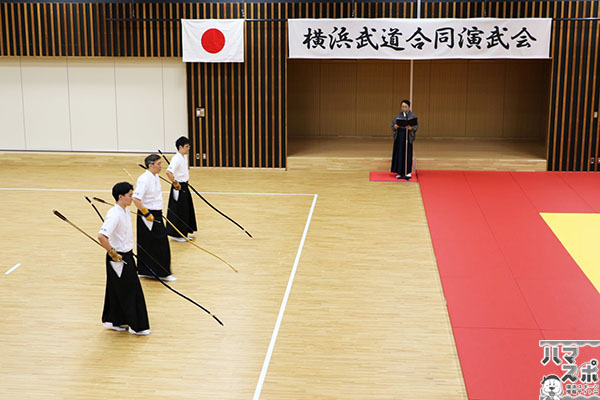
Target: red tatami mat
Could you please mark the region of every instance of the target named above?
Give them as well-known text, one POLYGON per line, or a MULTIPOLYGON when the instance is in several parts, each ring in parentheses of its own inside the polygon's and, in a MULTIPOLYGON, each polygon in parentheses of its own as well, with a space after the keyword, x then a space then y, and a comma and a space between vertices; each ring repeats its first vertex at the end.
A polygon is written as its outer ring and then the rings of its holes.
POLYGON ((417 171, 412 171, 410 180, 400 179, 396 178, 397 173, 387 172, 375 171, 371 171, 369 177, 369 181, 384 182, 418 182, 417 171))
POLYGON ((559 367, 545 367, 539 362, 543 357, 543 351, 538 346, 539 340, 545 340, 540 331, 534 330, 464 328, 453 328, 469 399, 494 400, 509 399, 520 400, 539 399, 540 383, 544 375, 555 373, 561 376, 559 367))
POLYGON ((600 309, 600 295, 541 217, 539 212, 600 212, 600 174, 588 173, 531 172, 421 171, 419 181, 440 275, 468 393, 471 399, 539 398, 542 377, 551 373, 562 375, 559 369, 552 373, 552 367, 542 365, 543 351, 539 346, 538 340, 600 340, 600 322, 593 313, 600 309))
POLYGON ((519 288, 514 280, 509 278, 499 279, 495 277, 490 278, 479 276, 475 285, 473 278, 454 278, 446 277, 442 279, 445 290, 448 310, 452 318, 452 326, 457 327, 498 328, 523 329, 537 329, 538 327, 519 288), (498 299, 506 299, 499 302, 498 299))

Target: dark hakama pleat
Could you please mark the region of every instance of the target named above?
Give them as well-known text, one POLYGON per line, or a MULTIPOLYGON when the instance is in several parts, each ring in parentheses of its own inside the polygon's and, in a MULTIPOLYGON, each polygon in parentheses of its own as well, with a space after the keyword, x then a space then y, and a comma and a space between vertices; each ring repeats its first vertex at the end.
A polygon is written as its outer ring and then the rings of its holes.
POLYGON ((401 127, 397 130, 397 134, 394 140, 391 168, 391 172, 404 176, 412 172, 413 144, 408 141, 406 136, 407 134, 406 128, 401 127))
MULTIPOLYGON (((173 194, 174 188, 171 188, 168 205, 167 219, 176 226, 178 230, 186 236, 190 233, 196 232, 197 228, 196 219, 194 206, 190 190, 187 182, 180 182, 181 186, 181 190, 179 192, 178 200, 174 199, 173 194)), ((182 237, 170 224, 167 224, 167 235, 175 237, 182 237)))
POLYGON ((137 236, 138 272, 140 275, 153 276, 148 268, 151 268, 158 276, 163 277, 171 275, 170 263, 171 259, 169 243, 167 237, 161 210, 149 210, 154 217, 154 221, 152 225, 152 230, 150 231, 142 219, 144 219, 139 209, 136 220, 137 236))
POLYGON ((141 285, 137 274, 135 262, 131 251, 127 253, 120 253, 127 264, 124 264, 121 276, 119 277, 109 262, 113 260, 106 254, 106 268, 107 276, 104 307, 102 315, 102 322, 109 322, 116 326, 126 325, 137 332, 149 329, 149 322, 145 300, 141 285))

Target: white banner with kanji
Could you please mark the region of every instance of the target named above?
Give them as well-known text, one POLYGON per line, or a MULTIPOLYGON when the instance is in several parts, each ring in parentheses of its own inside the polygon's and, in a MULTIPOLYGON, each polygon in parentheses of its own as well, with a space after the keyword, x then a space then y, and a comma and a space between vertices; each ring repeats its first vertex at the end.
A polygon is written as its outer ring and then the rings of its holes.
POLYGON ((552 20, 535 18, 513 19, 474 18, 470 19, 288 19, 289 58, 372 59, 447 59, 549 58, 552 20))
POLYGON ((210 62, 214 63, 225 62, 244 62, 244 19, 221 19, 199 20, 182 19, 182 40, 183 62, 210 62))

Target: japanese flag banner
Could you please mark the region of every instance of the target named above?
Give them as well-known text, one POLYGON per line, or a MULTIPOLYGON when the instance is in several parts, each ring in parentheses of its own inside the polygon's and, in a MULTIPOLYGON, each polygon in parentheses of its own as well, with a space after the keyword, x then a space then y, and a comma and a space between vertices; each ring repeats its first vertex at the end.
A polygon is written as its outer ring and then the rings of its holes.
POLYGON ((552 20, 531 18, 513 19, 480 18, 464 19, 385 19, 292 19, 288 20, 289 58, 378 59, 425 59, 549 58, 552 20))
POLYGON ((244 62, 244 19, 211 19, 207 20, 191 19, 182 19, 182 36, 183 62, 207 62, 211 63, 230 62, 244 62))

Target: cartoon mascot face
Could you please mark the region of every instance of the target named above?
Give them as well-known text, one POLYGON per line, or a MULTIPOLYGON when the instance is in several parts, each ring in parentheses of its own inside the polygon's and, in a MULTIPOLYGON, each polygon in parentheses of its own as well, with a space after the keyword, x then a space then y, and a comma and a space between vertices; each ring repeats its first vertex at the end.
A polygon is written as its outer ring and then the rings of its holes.
POLYGON ((547 396, 543 398, 552 399, 559 399, 559 395, 563 394, 563 387, 559 377, 555 375, 550 375, 544 377, 541 383, 542 385, 541 392, 542 396, 547 396))

